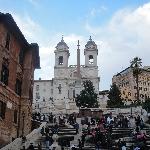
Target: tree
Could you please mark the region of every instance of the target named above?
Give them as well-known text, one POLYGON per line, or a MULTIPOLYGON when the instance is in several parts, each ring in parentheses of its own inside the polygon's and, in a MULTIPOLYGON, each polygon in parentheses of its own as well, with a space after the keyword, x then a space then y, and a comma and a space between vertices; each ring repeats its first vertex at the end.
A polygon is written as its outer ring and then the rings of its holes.
POLYGON ((124 104, 121 98, 121 93, 119 89, 116 84, 112 84, 112 85, 109 92, 108 97, 110 100, 107 101, 107 107, 120 107, 124 105, 124 104))
POLYGON ((90 108, 97 108, 98 106, 97 95, 94 90, 95 90, 93 84, 90 80, 87 80, 83 82, 83 86, 84 88, 80 93, 80 95, 77 95, 76 99, 76 103, 77 107, 90 108))
POLYGON ((148 112, 150 112, 150 98, 148 99, 146 99, 145 102, 142 103, 142 107, 148 112))
POLYGON ((131 63, 131 67, 133 71, 133 75, 135 79, 136 83, 137 96, 137 100, 135 102, 136 104, 140 104, 139 95, 139 74, 141 74, 141 70, 142 62, 141 60, 143 59, 136 57, 129 63, 131 63))

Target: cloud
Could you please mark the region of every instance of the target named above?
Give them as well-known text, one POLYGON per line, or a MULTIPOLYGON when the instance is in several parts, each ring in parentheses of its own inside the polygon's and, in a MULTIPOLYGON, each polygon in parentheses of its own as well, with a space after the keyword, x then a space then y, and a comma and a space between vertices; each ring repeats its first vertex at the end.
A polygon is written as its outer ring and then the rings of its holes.
POLYGON ((38 0, 26 0, 34 6, 34 7, 38 7, 39 5, 38 0))
POLYGON ((40 34, 42 29, 41 28, 39 24, 34 21, 33 20, 29 15, 23 15, 23 16, 13 13, 11 13, 15 21, 20 29, 24 35, 25 37, 28 41, 34 43, 32 42, 36 42, 36 37, 40 34))
POLYGON ((104 88, 108 88, 108 83, 111 83, 111 80, 112 76, 123 69, 124 69, 130 65, 130 61, 133 57, 137 56, 141 57, 143 61, 143 65, 149 65, 149 60, 150 52, 149 48, 150 46, 149 42, 150 36, 150 3, 147 3, 142 6, 133 9, 125 8, 114 13, 112 17, 108 22, 103 25, 100 24, 96 26, 91 25, 90 22, 87 21, 85 25, 86 30, 90 33, 94 35, 99 44, 98 43, 99 51, 98 61, 100 68, 101 83, 100 87, 101 89, 101 85, 104 88))
POLYGON ((100 14, 108 10, 107 7, 102 5, 103 6, 101 6, 97 8, 92 8, 90 12, 90 16, 95 17, 95 16, 100 14))

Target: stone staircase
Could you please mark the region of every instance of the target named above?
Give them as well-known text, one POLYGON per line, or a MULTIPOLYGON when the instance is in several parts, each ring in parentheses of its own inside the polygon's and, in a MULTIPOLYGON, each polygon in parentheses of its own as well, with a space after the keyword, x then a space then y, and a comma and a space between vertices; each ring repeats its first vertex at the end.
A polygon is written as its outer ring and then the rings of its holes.
MULTIPOLYGON (((58 134, 58 138, 57 142, 60 143, 61 140, 63 139, 70 140, 68 141, 74 140, 74 136, 76 136, 76 130, 72 127, 59 127, 59 130, 57 136, 58 134)), ((38 149, 38 144, 41 143, 42 150, 46 150, 45 140, 45 136, 43 136, 41 135, 34 143, 35 149, 38 149)), ((46 125, 49 127, 50 130, 52 126, 50 125, 46 125)))
MULTIPOLYGON (((124 139, 125 143, 126 141, 126 145, 128 149, 128 150, 132 150, 134 148, 131 148, 137 144, 137 143, 133 137, 132 138, 132 134, 133 128, 114 128, 113 127, 111 136, 112 140, 112 146, 111 150, 117 150, 116 145, 115 143, 117 142, 119 138, 124 139)), ((92 149, 94 150, 95 148, 95 146, 91 144, 87 143, 85 143, 85 147, 82 149, 88 150, 92 150, 92 149)), ((150 138, 149 136, 146 140, 146 145, 145 145, 147 149, 143 149, 146 150, 150 150, 150 138)), ((147 128, 142 129, 146 131, 147 135, 150 135, 150 128, 146 127, 147 128)), ((103 146, 101 146, 100 149, 103 150, 107 150, 111 149, 107 147, 107 145, 103 146)))
MULTIPOLYGON (((120 138, 125 140, 127 148, 130 150, 132 150, 131 147, 137 144, 135 140, 132 136, 133 128, 112 128, 112 132, 111 136, 112 142, 112 150, 116 150, 115 145, 114 143, 118 141, 117 140, 120 138)), ((71 146, 73 144, 77 146, 78 144, 78 140, 81 136, 81 128, 78 135, 77 133, 76 135, 76 131, 73 127, 69 126, 67 127, 60 127, 58 133, 58 143, 61 138, 71 139, 70 142, 71 146)), ((46 146, 44 140, 45 142, 45 136, 42 136, 42 135, 34 142, 35 148, 37 150, 38 148, 38 144, 41 143, 42 149, 42 150, 46 150, 46 146)), ((85 143, 83 150, 95 150, 95 146, 89 143, 85 143)), ((146 140, 146 143, 147 149, 144 150, 149 150, 150 148, 150 138, 149 136, 146 140)), ((148 136, 149 134, 150 136, 150 127, 146 127, 142 130, 145 130, 148 136)), ((108 149, 106 144, 105 146, 101 147, 101 150, 109 150, 109 147, 108 149)), ((48 126, 51 128, 49 124, 48 126)))
MULTIPOLYGON (((132 134, 133 129, 131 128, 113 128, 112 135, 113 142, 117 141, 119 137, 120 138, 123 139, 126 143, 127 148, 130 150, 130 149, 132 150, 132 146, 133 147, 138 144, 139 144, 131 134, 132 134)), ((146 140, 146 145, 145 145, 147 149, 144 150, 149 150, 150 148, 150 137, 147 137, 146 140)), ((148 127, 142 129, 147 132, 145 133, 148 135, 150 135, 150 128, 148 127)))

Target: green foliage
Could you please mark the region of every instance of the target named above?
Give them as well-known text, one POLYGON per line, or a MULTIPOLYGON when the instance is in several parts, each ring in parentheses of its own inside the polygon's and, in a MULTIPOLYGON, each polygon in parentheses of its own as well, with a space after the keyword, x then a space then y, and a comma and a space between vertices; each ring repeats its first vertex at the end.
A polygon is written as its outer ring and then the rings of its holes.
POLYGON ((142 107, 147 111, 150 112, 150 98, 148 99, 146 99, 145 102, 142 103, 142 107))
POLYGON ((136 90, 137 88, 137 100, 135 102, 138 106, 140 104, 139 95, 139 83, 138 85, 139 81, 139 76, 142 72, 141 65, 142 67, 142 59, 137 57, 136 57, 130 62, 131 64, 131 66, 130 66, 133 71, 133 75, 135 79, 136 83, 136 88, 137 86, 136 90))
POLYGON ((121 98, 121 93, 119 89, 116 85, 117 84, 113 84, 110 89, 108 96, 109 99, 111 99, 107 101, 107 107, 113 107, 111 108, 116 107, 120 107, 124 106, 124 104, 121 98))
POLYGON ((142 59, 137 57, 136 57, 129 63, 131 63, 131 67, 133 71, 133 75, 136 79, 137 75, 139 75, 141 73, 142 61, 142 59))
POLYGON ((88 108, 97 108, 98 106, 97 95, 94 90, 95 90, 93 84, 90 80, 87 80, 83 82, 83 86, 84 88, 76 98, 76 103, 77 107, 88 108))

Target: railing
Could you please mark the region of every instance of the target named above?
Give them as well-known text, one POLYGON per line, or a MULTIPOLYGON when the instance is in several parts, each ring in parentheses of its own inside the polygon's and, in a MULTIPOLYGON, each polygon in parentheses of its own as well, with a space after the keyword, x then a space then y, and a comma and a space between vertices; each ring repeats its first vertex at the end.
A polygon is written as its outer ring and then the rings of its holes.
MULTIPOLYGON (((40 133, 43 126, 44 128, 46 126, 46 122, 43 122, 40 126, 39 128, 35 129, 29 134, 26 136, 26 140, 24 144, 25 148, 28 148, 30 144, 30 143, 34 143, 41 135, 40 133)), ((22 138, 18 138, 14 140, 14 141, 2 148, 0 150, 20 150, 21 149, 23 145, 22 140, 22 138)))
POLYGON ((30 134, 26 136, 25 148, 28 148, 30 144, 31 143, 33 143, 41 136, 41 132, 40 134, 42 127, 45 127, 46 125, 46 121, 45 123, 44 121, 38 129, 34 129, 30 134))

